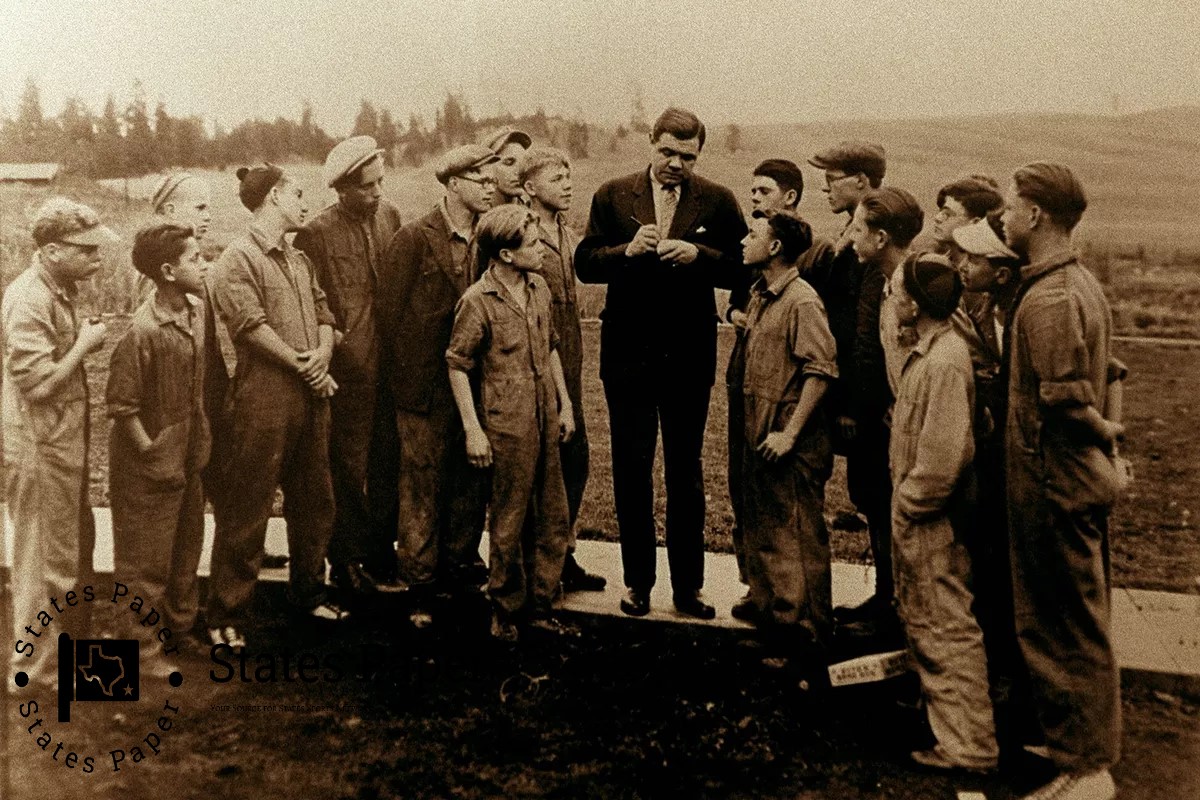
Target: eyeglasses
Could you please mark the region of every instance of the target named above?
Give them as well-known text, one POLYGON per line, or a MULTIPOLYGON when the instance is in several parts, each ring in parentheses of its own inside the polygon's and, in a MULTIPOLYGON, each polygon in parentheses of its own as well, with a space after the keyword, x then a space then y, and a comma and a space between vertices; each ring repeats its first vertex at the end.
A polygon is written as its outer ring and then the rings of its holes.
POLYGON ((835 183, 848 178, 856 177, 858 173, 837 175, 832 177, 827 173, 825 177, 825 185, 823 188, 824 191, 829 191, 835 183))
POLYGON ((497 184, 496 179, 489 177, 481 177, 477 178, 464 175, 458 175, 457 178, 470 182, 478 184, 485 187, 490 186, 494 188, 497 184))

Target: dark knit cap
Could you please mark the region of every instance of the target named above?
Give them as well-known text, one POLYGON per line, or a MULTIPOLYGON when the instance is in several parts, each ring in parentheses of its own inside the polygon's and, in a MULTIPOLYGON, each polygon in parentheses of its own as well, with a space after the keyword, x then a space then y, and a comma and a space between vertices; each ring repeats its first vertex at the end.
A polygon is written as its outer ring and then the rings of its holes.
POLYGON ((908 256, 903 265, 903 279, 905 289, 921 309, 931 317, 938 320, 948 319, 958 306, 963 290, 962 277, 945 256, 928 252, 908 256))
POLYGON ((255 211, 259 208, 270 191, 278 182, 284 173, 282 169, 269 163, 265 163, 251 167, 242 167, 236 170, 236 175, 240 183, 239 190, 239 196, 244 206, 251 211, 255 211))

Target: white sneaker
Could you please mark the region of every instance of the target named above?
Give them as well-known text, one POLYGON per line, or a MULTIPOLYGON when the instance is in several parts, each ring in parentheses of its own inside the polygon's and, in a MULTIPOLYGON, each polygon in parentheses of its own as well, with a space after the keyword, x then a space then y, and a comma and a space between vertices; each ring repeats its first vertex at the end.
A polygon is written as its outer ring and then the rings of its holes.
POLYGON ((1022 800, 1114 800, 1116 793, 1114 782, 1108 769, 1100 769, 1083 775, 1064 773, 1039 789, 1025 796, 1022 800))

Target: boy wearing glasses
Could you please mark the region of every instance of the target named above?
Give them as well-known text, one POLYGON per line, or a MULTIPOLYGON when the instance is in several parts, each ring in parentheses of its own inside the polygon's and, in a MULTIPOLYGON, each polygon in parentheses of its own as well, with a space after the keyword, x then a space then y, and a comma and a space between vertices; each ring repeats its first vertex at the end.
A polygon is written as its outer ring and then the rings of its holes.
POLYGON ((496 161, 496 155, 484 145, 469 144, 447 152, 434 172, 445 189, 441 202, 426 215, 400 228, 392 239, 379 266, 376 311, 382 346, 380 375, 390 382, 400 440, 398 549, 400 576, 411 588, 410 621, 418 628, 430 626, 435 579, 451 590, 470 590, 481 585, 487 574, 478 552, 486 512, 483 476, 466 461, 463 426, 456 411, 445 362, 457 301, 477 277, 469 262, 469 245, 478 217, 492 206, 496 181, 482 170, 496 161))

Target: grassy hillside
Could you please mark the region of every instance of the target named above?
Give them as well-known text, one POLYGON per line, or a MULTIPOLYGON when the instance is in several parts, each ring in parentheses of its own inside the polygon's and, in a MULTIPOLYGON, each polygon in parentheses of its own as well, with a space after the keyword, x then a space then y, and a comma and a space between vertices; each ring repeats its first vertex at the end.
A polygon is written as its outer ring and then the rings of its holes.
MULTIPOLYGON (((1037 159, 1062 161, 1077 169, 1092 201, 1078 232, 1078 242, 1090 252, 1092 265, 1109 286, 1123 331, 1200 336, 1195 322, 1200 309, 1200 194, 1186 188, 1200 184, 1200 107, 1168 109, 1121 117, 1033 114, 888 121, 852 121, 742 127, 742 148, 731 154, 725 148, 725 131, 713 129, 699 167, 701 173, 730 187, 744 200, 752 168, 765 157, 788 157, 804 165, 808 186, 800 208, 819 233, 836 234, 845 219, 831 215, 820 190, 821 174, 804 164, 806 158, 828 144, 844 138, 862 138, 883 143, 889 155, 888 183, 910 189, 925 205, 930 222, 938 186, 971 171, 990 173, 1003 182, 1016 166, 1037 159)), ((576 205, 569 217, 582 229, 592 193, 606 179, 645 167, 648 147, 642 137, 630 136, 611 149, 608 135, 594 134, 591 158, 578 161, 574 169, 576 205)), ((126 240, 149 217, 145 202, 156 180, 155 176, 127 181, 106 181, 104 187, 70 179, 58 190, 79 196, 97 206, 126 240)), ((5 285, 29 260, 28 217, 50 190, 0 185, 0 267, 5 285)), ((408 220, 424 212, 438 199, 441 189, 429 167, 391 171, 384 189, 408 220)), ((236 199, 237 178, 229 171, 207 173, 214 186, 214 223, 208 247, 219 250, 250 218, 236 199)), ((124 307, 127 266, 119 252, 102 283, 92 292, 109 311, 124 307)), ((305 189, 312 213, 334 200, 334 193, 321 185, 319 165, 291 165, 290 169, 305 189)), ((602 305, 602 291, 590 290, 584 294, 587 311, 594 314, 602 305)))

